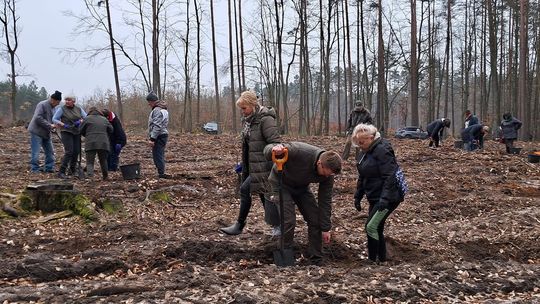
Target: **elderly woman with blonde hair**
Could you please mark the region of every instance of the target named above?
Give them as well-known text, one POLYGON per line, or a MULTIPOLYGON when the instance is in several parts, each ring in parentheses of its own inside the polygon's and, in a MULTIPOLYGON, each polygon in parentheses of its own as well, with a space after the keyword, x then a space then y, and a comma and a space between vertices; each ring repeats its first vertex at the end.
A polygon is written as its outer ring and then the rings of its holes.
MULTIPOLYGON (((235 103, 242 113, 242 129, 241 133, 242 151, 242 183, 240 187, 240 208, 238 217, 236 223, 228 227, 219 228, 224 233, 230 235, 236 235, 240 234, 245 226, 247 217, 249 213, 252 203, 252 194, 259 194, 261 200, 265 209, 265 218, 266 222, 274 227, 279 226, 279 219, 277 211, 274 204, 270 203, 265 203, 264 194, 268 187, 267 182, 268 177, 273 164, 265 158, 263 152, 266 145, 281 142, 281 138, 276 123, 276 113, 274 109, 270 107, 260 105, 256 94, 252 91, 244 91, 235 103)), ((280 234, 276 227, 272 234, 280 234)))
POLYGON ((356 209, 360 212, 362 199, 365 195, 369 204, 368 212, 368 216, 365 227, 368 240, 368 256, 371 261, 376 262, 384 262, 387 260, 384 233, 384 225, 387 218, 398 206, 403 199, 399 192, 397 180, 394 175, 399 168, 395 155, 389 140, 383 139, 375 126, 366 124, 359 124, 354 129, 352 135, 352 140, 353 144, 360 148, 361 152, 358 157, 357 162, 358 178, 356 191, 354 196, 356 209))

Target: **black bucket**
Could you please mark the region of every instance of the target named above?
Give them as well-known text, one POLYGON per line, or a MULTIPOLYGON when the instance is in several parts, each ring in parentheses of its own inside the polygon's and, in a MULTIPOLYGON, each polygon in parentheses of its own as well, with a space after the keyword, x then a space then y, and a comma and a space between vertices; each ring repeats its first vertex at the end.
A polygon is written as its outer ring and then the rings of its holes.
POLYGON ((140 163, 135 163, 133 164, 121 165, 120 168, 124 181, 125 180, 137 179, 140 178, 140 163))
POLYGON ((531 163, 539 163, 540 161, 540 152, 535 152, 537 153, 532 153, 528 155, 528 161, 531 163))
POLYGON ((520 153, 522 149, 523 148, 517 147, 514 147, 510 148, 510 154, 520 154, 520 153))
POLYGON ((464 144, 463 141, 459 140, 455 140, 457 141, 454 141, 454 147, 458 149, 462 149, 464 148, 464 144))

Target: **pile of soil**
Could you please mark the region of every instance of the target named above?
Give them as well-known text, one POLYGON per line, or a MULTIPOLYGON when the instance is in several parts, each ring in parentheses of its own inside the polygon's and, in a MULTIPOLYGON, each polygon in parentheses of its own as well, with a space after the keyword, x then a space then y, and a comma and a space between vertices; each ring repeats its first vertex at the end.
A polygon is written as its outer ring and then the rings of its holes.
MULTIPOLYGON (((123 207, 119 213, 108 213, 98 207, 98 220, 88 222, 78 215, 38 224, 39 212, 26 217, 0 219, 0 302, 87 303, 407 303, 448 302, 540 302, 540 165, 527 162, 527 152, 539 148, 537 144, 517 142, 523 149, 521 155, 506 155, 502 145, 492 141, 486 142, 484 150, 468 153, 454 148, 449 138, 439 150, 427 149, 427 141, 390 139, 411 188, 405 200, 387 221, 386 232, 390 261, 381 265, 367 261, 364 227, 367 205, 364 200, 362 212, 354 210, 353 201, 357 175, 352 157, 345 163, 343 173, 336 177, 332 222, 333 241, 324 246, 324 265, 312 266, 301 256, 307 245, 307 226, 298 213, 296 233, 296 266, 281 269, 273 265, 272 254, 276 244, 264 222, 263 208, 256 196, 244 233, 238 236, 225 236, 218 229, 234 222, 238 212, 237 176, 233 167, 239 160, 240 144, 236 135, 170 134, 166 155, 168 172, 173 179, 158 179, 143 132, 128 132, 129 143, 121 153, 121 164, 141 163, 141 179, 124 180, 120 172, 112 172, 110 181, 100 181, 99 169, 94 180, 71 179, 76 189, 87 196, 99 207, 106 200, 120 201, 123 207)), ((0 192, 17 194, 33 181, 56 178, 54 174, 31 174, 28 169, 29 144, 26 129, 17 127, 0 129, 1 147, 0 169, 3 176, 0 192)), ((304 142, 340 151, 345 143, 344 137, 302 137, 304 142)), ((54 139, 57 163, 63 154, 61 143, 54 139)))

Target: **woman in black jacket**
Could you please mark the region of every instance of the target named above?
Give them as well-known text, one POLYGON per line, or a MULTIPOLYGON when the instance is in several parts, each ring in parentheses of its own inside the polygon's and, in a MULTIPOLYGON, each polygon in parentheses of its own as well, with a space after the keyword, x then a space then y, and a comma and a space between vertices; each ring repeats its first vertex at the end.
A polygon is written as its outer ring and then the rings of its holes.
POLYGON ((352 136, 353 143, 362 150, 357 160, 357 169, 359 174, 355 196, 355 207, 359 212, 361 209, 361 200, 365 195, 369 203, 368 216, 365 227, 368 240, 368 256, 371 261, 376 262, 382 262, 386 261, 386 249, 384 235, 384 225, 387 218, 398 206, 403 199, 398 188, 398 182, 395 176, 398 166, 395 155, 390 142, 382 138, 374 125, 360 124, 354 128, 352 136))

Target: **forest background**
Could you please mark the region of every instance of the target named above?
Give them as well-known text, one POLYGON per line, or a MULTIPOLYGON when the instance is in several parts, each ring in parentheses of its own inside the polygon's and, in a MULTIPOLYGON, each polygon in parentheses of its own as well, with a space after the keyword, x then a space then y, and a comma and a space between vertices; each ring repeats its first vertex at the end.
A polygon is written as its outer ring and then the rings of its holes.
MULTIPOLYGON (((278 109, 278 123, 284 133, 305 135, 343 134, 347 118, 355 100, 363 101, 374 117, 376 125, 384 132, 406 125, 424 126, 440 116, 452 119, 451 133, 457 136, 462 126, 463 112, 468 109, 477 114, 483 123, 496 129, 504 112, 510 112, 524 122, 521 139, 538 140, 540 133, 539 115, 540 91, 540 1, 513 0, 459 1, 432 1, 400 0, 386 1, 340 0, 320 1, 292 0, 226 1, 227 13, 215 11, 217 1, 137 0, 114 1, 106 0, 84 0, 84 10, 79 12, 65 11, 64 16, 78 21, 71 34, 88 39, 89 44, 61 50, 75 64, 91 61, 109 65, 115 80, 114 88, 78 100, 83 104, 111 108, 119 114, 126 126, 144 129, 148 109, 144 97, 151 89, 168 102, 172 117, 171 128, 179 132, 196 132, 205 121, 216 120, 224 132, 238 132, 240 118, 234 103, 243 90, 252 89, 260 95, 262 103, 278 109), (227 29, 216 29, 216 16, 227 16, 227 29)), ((0 117, 2 125, 21 123, 30 120, 35 104, 52 93, 34 82, 19 84, 18 79, 26 72, 21 69, 23 62, 17 55, 18 45, 33 42, 25 40, 18 14, 16 0, 1 0, 2 54, 9 67, 6 79, 0 83, 0 117)))

